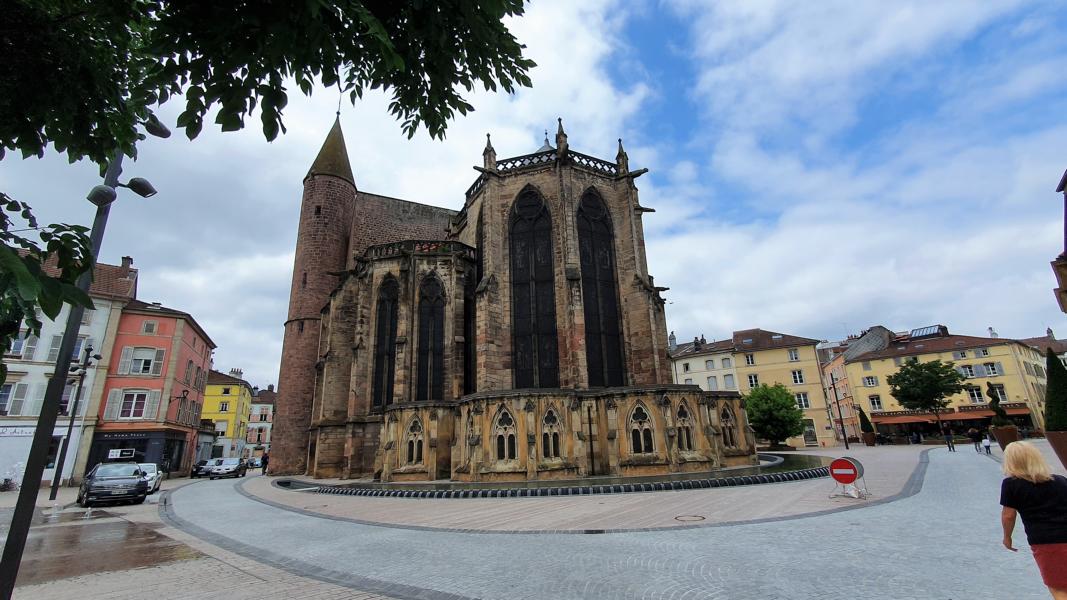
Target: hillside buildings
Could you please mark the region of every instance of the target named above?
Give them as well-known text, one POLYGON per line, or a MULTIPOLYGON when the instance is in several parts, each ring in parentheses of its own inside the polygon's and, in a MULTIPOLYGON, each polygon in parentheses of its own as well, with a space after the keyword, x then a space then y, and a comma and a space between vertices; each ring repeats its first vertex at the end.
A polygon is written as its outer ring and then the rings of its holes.
POLYGON ((231 369, 228 374, 212 370, 208 372, 202 415, 202 419, 211 420, 214 424, 216 435, 211 457, 216 458, 245 457, 246 436, 253 397, 252 386, 242 378, 243 372, 239 369, 231 369))

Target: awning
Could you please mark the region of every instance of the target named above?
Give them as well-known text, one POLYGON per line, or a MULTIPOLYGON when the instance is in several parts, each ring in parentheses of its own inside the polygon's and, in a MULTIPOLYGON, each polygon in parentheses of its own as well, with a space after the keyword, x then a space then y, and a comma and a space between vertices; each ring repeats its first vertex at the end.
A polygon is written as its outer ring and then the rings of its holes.
MULTIPOLYGON (((871 420, 876 424, 882 424, 933 423, 937 423, 937 417, 928 414, 920 415, 890 415, 886 416, 872 415, 871 420)), ((989 410, 975 410, 971 411, 949 413, 940 415, 941 421, 954 421, 977 420, 991 418, 994 413, 989 410)), ((1006 410, 1007 415, 1029 415, 1031 411, 1027 408, 1011 408, 1006 410)))
POLYGON ((936 418, 932 416, 917 415, 878 416, 874 415, 871 420, 876 424, 895 424, 936 422, 936 418))

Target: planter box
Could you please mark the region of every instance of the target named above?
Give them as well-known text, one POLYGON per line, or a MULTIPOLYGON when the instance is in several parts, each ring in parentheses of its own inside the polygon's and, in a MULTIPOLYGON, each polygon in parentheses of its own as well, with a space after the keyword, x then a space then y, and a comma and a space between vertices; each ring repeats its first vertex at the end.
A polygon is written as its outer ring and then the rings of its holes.
POLYGON ((864 444, 867 446, 875 446, 877 439, 876 434, 872 432, 864 432, 861 434, 864 444))
POLYGON ((1067 431, 1046 431, 1045 436, 1051 446, 1058 457, 1062 465, 1067 469, 1067 431))
POLYGON ((1019 440, 1018 429, 1012 425, 1011 426, 999 427, 992 427, 991 430, 996 440, 1002 451, 1005 449, 1008 444, 1019 440))

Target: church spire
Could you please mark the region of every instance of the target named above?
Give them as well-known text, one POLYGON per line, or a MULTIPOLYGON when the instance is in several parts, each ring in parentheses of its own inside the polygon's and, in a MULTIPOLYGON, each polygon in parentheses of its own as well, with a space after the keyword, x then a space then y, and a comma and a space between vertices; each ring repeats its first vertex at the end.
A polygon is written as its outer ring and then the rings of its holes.
POLYGON ((567 153, 568 149, 567 135, 564 130, 561 116, 558 119, 558 127, 556 135, 556 146, 558 150, 558 155, 561 157, 567 153))
POLYGON ((331 175, 345 180, 355 185, 354 178, 352 172, 338 115, 319 152, 308 172, 307 176, 316 175, 331 175))
POLYGON ((618 150, 616 160, 620 174, 625 174, 629 171, 628 160, 628 156, 623 147, 622 139, 618 138, 618 150))
POLYGON ((490 134, 486 134, 487 141, 486 146, 483 152, 483 165, 486 170, 496 170, 496 153, 491 143, 490 134))

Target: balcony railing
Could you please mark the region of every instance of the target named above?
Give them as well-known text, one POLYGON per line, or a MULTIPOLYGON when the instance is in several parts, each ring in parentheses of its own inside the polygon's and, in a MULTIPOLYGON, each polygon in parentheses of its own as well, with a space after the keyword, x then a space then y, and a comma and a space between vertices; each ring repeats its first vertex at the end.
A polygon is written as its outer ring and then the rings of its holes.
POLYGON ((443 255, 458 254, 472 260, 475 260, 475 250, 459 242, 453 241, 425 240, 406 240, 397 242, 372 246, 365 251, 364 256, 369 259, 377 259, 416 254, 425 255, 443 255))

